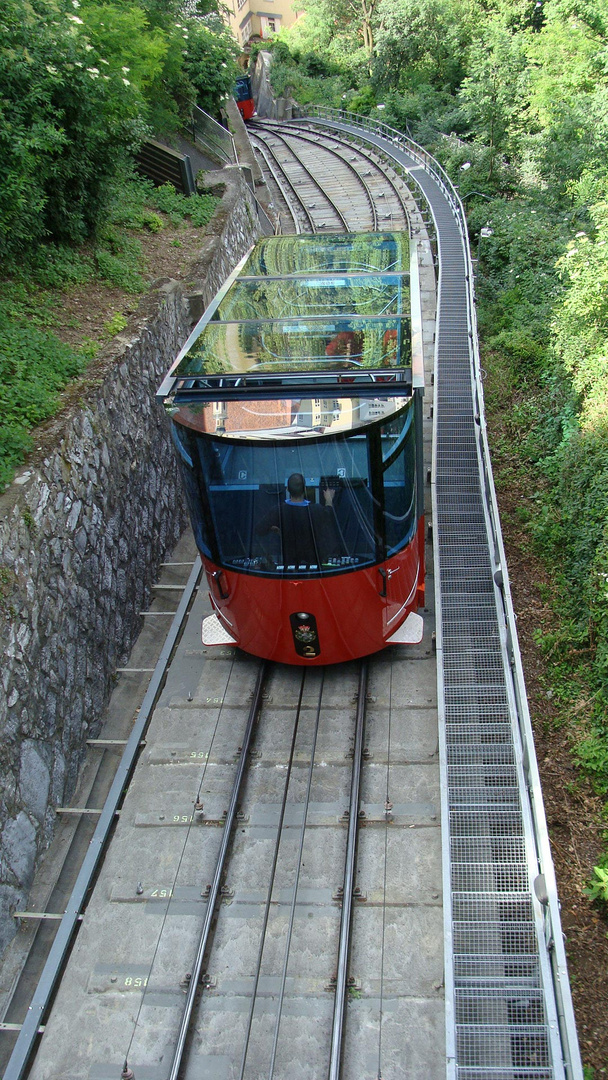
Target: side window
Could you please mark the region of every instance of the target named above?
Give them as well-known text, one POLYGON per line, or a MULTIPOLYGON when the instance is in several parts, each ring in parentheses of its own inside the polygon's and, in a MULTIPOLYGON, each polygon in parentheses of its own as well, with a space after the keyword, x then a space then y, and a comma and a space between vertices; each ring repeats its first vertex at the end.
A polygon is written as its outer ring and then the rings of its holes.
POLYGON ((211 553, 202 513, 202 499, 193 459, 193 455, 195 451, 195 439, 180 425, 173 422, 171 426, 172 439, 177 452, 184 489, 192 527, 198 549, 209 557, 211 553))
POLYGON ((396 420, 382 428, 385 544, 387 556, 393 555, 407 544, 411 539, 416 527, 416 486, 414 409, 413 405, 396 420))

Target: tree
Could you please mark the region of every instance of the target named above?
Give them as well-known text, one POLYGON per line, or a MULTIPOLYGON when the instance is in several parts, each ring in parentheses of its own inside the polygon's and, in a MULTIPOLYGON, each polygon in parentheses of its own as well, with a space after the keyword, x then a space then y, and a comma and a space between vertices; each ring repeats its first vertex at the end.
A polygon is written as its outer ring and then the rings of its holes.
POLYGON ((580 231, 557 264, 565 285, 563 300, 557 309, 554 327, 557 353, 572 378, 574 388, 581 402, 581 418, 584 426, 605 425, 608 414, 608 177, 595 179, 587 173, 575 190, 579 201, 591 195, 596 201, 588 208, 594 230, 580 231))
POLYGON ((528 101, 527 84, 527 65, 521 37, 510 32, 497 17, 486 25, 483 36, 476 39, 471 46, 468 65, 469 74, 463 81, 459 94, 464 116, 474 130, 474 139, 488 147, 488 181, 492 179, 498 156, 515 154, 520 143, 528 101))
POLYGON ((69 3, 51 0, 1 0, 2 41, 0 47, 0 259, 20 255, 46 238, 64 242, 80 242, 93 231, 103 212, 111 181, 125 162, 140 130, 141 100, 136 90, 91 44, 83 31, 78 0, 69 3))
POLYGON ((362 50, 368 75, 370 74, 375 48, 374 38, 380 0, 302 0, 302 7, 312 25, 321 25, 327 29, 328 51, 334 57, 342 57, 345 63, 353 62, 352 51, 362 50))
POLYGON ((600 0, 592 5, 580 0, 547 0, 545 7, 546 22, 541 32, 526 38, 526 52, 529 64, 530 108, 529 115, 539 134, 533 149, 535 162, 543 179, 561 187, 580 176, 582 171, 594 164, 601 166, 605 159, 606 137, 608 133, 608 78, 606 68, 608 2, 600 0))
POLYGON ((466 73, 465 61, 472 31, 470 5, 449 0, 383 0, 380 10, 374 76, 375 81, 382 87, 404 90, 422 84, 454 92, 466 73))
POLYGON ((188 28, 188 37, 184 63, 184 71, 195 91, 195 100, 199 107, 212 113, 217 112, 221 100, 232 91, 239 71, 236 61, 240 51, 229 29, 224 26, 217 14, 210 14, 201 19, 189 19, 187 24, 188 28))

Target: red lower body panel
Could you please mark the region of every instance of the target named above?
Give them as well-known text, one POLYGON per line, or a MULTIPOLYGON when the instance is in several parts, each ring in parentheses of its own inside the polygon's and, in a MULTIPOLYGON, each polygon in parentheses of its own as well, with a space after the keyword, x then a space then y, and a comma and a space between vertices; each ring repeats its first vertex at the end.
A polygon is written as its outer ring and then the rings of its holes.
POLYGON ((237 102, 238 108, 244 120, 247 120, 253 117, 255 110, 255 104, 253 99, 246 99, 248 100, 237 102))
POLYGON ((416 536, 404 550, 379 566, 317 578, 283 579, 240 573, 218 568, 203 556, 214 609, 221 622, 244 651, 265 658, 290 664, 323 665, 351 660, 379 651, 409 615, 424 603, 424 524, 421 518, 416 536))

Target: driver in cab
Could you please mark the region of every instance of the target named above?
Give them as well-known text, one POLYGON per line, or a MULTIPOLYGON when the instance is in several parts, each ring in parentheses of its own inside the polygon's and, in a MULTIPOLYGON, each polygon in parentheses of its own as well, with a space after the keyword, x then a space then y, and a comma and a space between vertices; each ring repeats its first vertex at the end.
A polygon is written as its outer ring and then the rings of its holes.
POLYGON ((276 506, 261 520, 256 529, 256 535, 263 536, 274 533, 279 534, 281 541, 283 562, 289 566, 321 566, 330 555, 335 555, 341 550, 333 506, 335 490, 329 487, 323 490, 324 506, 307 500, 304 476, 299 473, 292 473, 287 482, 287 496, 284 502, 276 506))

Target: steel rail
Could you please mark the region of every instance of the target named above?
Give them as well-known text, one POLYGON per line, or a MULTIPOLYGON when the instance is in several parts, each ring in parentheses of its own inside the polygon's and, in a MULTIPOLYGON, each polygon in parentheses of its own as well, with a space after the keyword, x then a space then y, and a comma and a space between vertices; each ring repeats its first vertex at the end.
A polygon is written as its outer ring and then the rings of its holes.
POLYGON ((197 557, 173 620, 112 784, 52 946, 4 1075, 3 1080, 21 1080, 31 1057, 36 1039, 80 919, 92 881, 105 850, 115 818, 134 768, 144 734, 163 683, 168 665, 199 582, 202 571, 201 560, 197 557))
POLYGON ((293 889, 293 893, 285 943, 283 968, 282 970, 274 1033, 268 1075, 268 1080, 273 1080, 280 1027, 290 954, 291 943, 296 912, 299 881, 303 860, 303 854, 310 798, 314 773, 316 751, 320 722, 324 683, 324 672, 321 668, 321 682, 316 712, 306 789, 303 806, 303 817, 297 859, 297 865, 293 889))
POLYGON ((212 883, 210 889, 206 914, 190 978, 186 1000, 178 1034, 168 1080, 177 1080, 183 1057, 193 1009, 212 923, 215 913, 228 849, 236 816, 239 796, 246 767, 250 742, 259 711, 268 666, 265 661, 260 667, 251 705, 247 725, 242 744, 238 767, 236 772, 212 883))
POLYGON ((349 812, 348 834, 344 876, 337 971, 328 1080, 339 1080, 342 1054, 342 1046, 346 999, 348 984, 348 969, 356 856, 359 818, 360 786, 364 741, 368 671, 368 664, 364 661, 361 667, 359 682, 351 790, 349 812))
POLYGON ((269 884, 265 902, 255 971, 246 1028, 246 1032, 239 1073, 239 1080, 244 1080, 257 995, 261 974, 263 956, 266 943, 266 937, 279 854, 282 839, 283 827, 287 805, 287 797, 293 769, 295 750, 302 711, 302 703, 306 679, 306 670, 302 669, 300 687, 298 699, 283 790, 276 829, 276 837, 271 867, 269 884))
POLYGON ((282 182, 266 152, 266 146, 260 138, 258 146, 251 131, 249 134, 253 147, 263 158, 266 166, 275 183, 291 217, 293 222, 296 234, 300 234, 302 230, 295 211, 283 189, 282 182))
MULTIPOLYGON (((277 169, 279 170, 284 181, 288 186, 292 193, 292 200, 304 216, 309 226, 310 230, 313 234, 317 231, 315 225, 314 220, 284 169, 278 159, 272 147, 258 134, 255 138, 264 145, 266 154, 270 154, 277 169)), ((275 169, 273 169, 272 174, 286 202, 289 204, 289 200, 283 189, 282 185, 276 175, 275 169)), ((298 232, 302 231, 299 227, 298 232)), ((266 156, 265 159, 268 163, 266 156)))
MULTIPOLYGON (((324 153, 329 154, 338 159, 356 179, 365 192, 371 213, 373 231, 377 231, 378 225, 377 209, 373 197, 365 180, 358 172, 352 163, 346 160, 335 148, 328 146, 321 147, 324 153)), ((310 134, 303 134, 300 128, 295 125, 290 126, 290 133, 295 130, 293 137, 299 139, 305 143, 312 144, 318 149, 320 145, 317 139, 310 134)), ((271 131, 275 135, 285 141, 285 137, 281 135, 269 124, 266 129, 271 131)), ((348 144, 334 138, 335 142, 344 146, 348 144)), ((346 225, 346 231, 351 231, 346 225)))
MULTIPOLYGON (((430 154, 399 132, 369 118, 354 116, 353 125, 349 123, 351 114, 345 114, 338 110, 320 106, 310 107, 311 113, 305 118, 310 124, 319 123, 333 134, 336 129, 349 138, 363 140, 389 160, 392 167, 401 171, 404 167, 398 156, 394 154, 393 150, 405 152, 414 159, 413 164, 418 165, 434 179, 447 200, 453 213, 457 217, 459 197, 454 190, 446 173, 430 154)), ((435 229, 435 219, 424 188, 410 170, 405 170, 404 182, 428 216, 427 228, 435 229)))
MULTIPOLYGON (((279 140, 279 141, 292 156, 297 163, 309 178, 312 184, 319 194, 326 202, 338 219, 345 232, 351 231, 344 215, 333 199, 329 196, 325 190, 312 174, 312 173, 295 149, 289 144, 285 138, 272 131, 270 136, 279 140)), ((319 229, 315 222, 314 232, 318 233, 319 229)))
MULTIPOLYGON (((364 161, 375 169, 378 176, 382 178, 389 186, 398 202, 409 230, 409 212, 399 188, 393 179, 386 173, 381 165, 361 143, 348 138, 340 138, 337 134, 331 133, 330 137, 334 143, 346 149, 355 150, 364 161)), ((403 184, 410 190, 411 186, 411 178, 404 178, 395 167, 397 163, 389 157, 388 164, 393 173, 397 172, 403 184)), ((289 126, 300 130, 311 131, 310 127, 305 126, 306 120, 301 121, 291 121, 289 126)), ((348 161, 341 157, 345 164, 349 165, 348 161)), ((360 176, 361 183, 365 183, 364 178, 360 176)))

